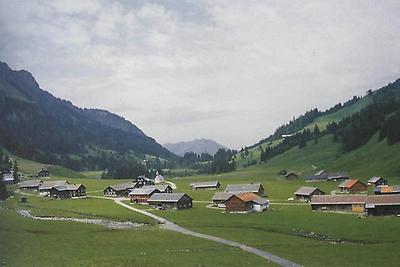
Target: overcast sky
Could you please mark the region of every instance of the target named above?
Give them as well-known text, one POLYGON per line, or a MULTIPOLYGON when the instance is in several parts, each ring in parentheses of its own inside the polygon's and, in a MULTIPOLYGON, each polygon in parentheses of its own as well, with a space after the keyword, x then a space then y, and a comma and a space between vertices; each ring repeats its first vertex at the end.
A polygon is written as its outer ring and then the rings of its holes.
POLYGON ((42 88, 81 107, 102 108, 123 116, 161 143, 183 141, 199 138, 211 138, 229 147, 236 148, 252 144, 269 135, 280 125, 314 107, 325 109, 354 95, 364 95, 365 90, 378 88, 400 77, 400 1, 307 1, 221 1, 217 0, 203 1, 90 1, 86 0, 34 1, 0 0, 0 60, 7 62, 13 69, 25 69, 32 72, 42 88))

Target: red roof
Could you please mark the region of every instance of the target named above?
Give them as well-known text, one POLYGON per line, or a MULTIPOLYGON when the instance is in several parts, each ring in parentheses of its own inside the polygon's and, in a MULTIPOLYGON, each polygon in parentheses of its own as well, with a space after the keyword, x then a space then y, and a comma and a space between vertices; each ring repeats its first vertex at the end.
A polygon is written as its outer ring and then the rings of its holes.
POLYGON ((339 185, 339 188, 344 188, 348 189, 352 188, 355 184, 359 183, 363 183, 362 182, 356 179, 350 179, 352 180, 347 180, 343 182, 339 185))

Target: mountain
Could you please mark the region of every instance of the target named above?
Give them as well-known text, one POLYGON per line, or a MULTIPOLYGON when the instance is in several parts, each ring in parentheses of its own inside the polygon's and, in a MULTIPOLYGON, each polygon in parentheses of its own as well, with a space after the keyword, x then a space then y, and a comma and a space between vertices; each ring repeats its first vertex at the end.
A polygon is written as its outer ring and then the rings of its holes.
POLYGON ((62 165, 76 170, 89 169, 105 169, 112 163, 122 158, 132 160, 141 160, 147 155, 168 159, 177 157, 163 147, 133 124, 122 117, 104 110, 81 108, 74 106, 71 102, 57 98, 40 88, 32 74, 24 70, 17 71, 10 69, 6 63, 0 63, 0 144, 13 154, 24 158, 46 163, 62 165))
POLYGON ((279 127, 273 134, 254 145, 245 148, 236 155, 236 162, 238 167, 248 167, 254 165, 271 168, 279 162, 280 166, 292 167, 301 164, 304 171, 304 166, 321 166, 325 168, 356 170, 356 174, 365 174, 367 169, 370 173, 375 170, 377 175, 400 175, 400 170, 396 164, 400 159, 397 152, 400 142, 400 79, 373 91, 369 89, 364 97, 354 97, 343 104, 340 103, 325 111, 314 109, 279 127))
POLYGON ((180 142, 172 144, 170 143, 164 144, 164 145, 168 150, 177 155, 182 156, 187 152, 193 152, 198 154, 205 153, 209 153, 207 154, 213 155, 220 149, 226 149, 228 148, 224 146, 211 139, 196 139, 191 141, 185 142, 180 142))

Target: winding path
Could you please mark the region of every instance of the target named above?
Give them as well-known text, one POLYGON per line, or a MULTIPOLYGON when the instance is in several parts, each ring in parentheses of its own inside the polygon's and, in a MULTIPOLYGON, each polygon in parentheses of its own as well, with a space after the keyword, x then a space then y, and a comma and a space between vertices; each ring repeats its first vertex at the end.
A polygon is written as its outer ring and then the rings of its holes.
POLYGON ((87 196, 89 197, 105 199, 114 200, 115 203, 123 207, 128 209, 142 214, 152 218, 163 225, 159 226, 163 229, 165 229, 200 238, 239 248, 245 251, 256 255, 281 266, 289 267, 295 267, 302 266, 298 264, 285 259, 267 252, 238 242, 228 240, 218 237, 193 231, 179 226, 161 217, 146 211, 135 208, 122 202, 123 198, 114 198, 95 196, 87 196))

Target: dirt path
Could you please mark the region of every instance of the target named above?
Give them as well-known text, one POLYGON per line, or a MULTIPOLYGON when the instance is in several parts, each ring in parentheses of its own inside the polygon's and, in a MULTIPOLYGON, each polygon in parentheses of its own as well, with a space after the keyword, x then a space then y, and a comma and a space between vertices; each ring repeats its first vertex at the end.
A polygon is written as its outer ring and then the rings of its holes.
POLYGON ((265 259, 281 266, 302 266, 298 264, 277 256, 262 250, 252 247, 246 245, 238 242, 228 240, 218 237, 210 235, 199 233, 179 226, 161 217, 146 211, 135 208, 122 202, 125 198, 112 198, 104 197, 90 196, 90 197, 106 199, 114 200, 115 203, 123 207, 128 209, 142 214, 152 218, 158 222, 162 224, 160 228, 169 230, 196 237, 200 238, 239 248, 243 250, 261 257, 265 259))

